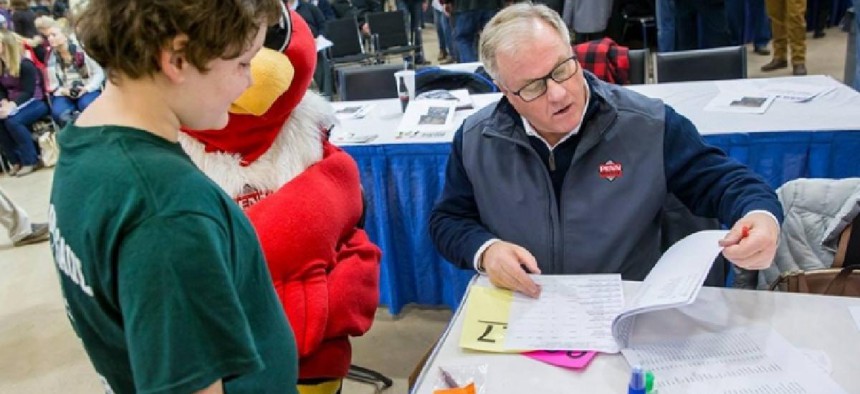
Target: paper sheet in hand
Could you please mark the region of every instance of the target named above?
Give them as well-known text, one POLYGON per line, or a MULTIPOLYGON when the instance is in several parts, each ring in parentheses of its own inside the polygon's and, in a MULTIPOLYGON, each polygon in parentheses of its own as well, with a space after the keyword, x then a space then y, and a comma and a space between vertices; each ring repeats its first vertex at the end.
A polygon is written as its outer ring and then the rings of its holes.
POLYGON ((638 344, 622 351, 630 365, 639 365, 654 372, 656 389, 662 394, 686 393, 709 394, 812 394, 823 393, 838 394, 846 392, 808 358, 770 327, 736 329, 721 333, 712 333, 648 344, 638 344))

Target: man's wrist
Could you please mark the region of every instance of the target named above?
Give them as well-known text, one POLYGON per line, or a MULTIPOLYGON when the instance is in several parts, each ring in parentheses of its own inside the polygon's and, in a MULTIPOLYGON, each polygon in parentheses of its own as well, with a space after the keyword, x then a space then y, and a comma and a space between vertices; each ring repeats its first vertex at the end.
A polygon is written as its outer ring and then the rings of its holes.
POLYGON ((493 238, 488 240, 481 245, 476 252, 473 259, 473 266, 476 271, 481 274, 485 274, 486 272, 484 268, 483 261, 483 255, 486 250, 493 244, 500 241, 500 239, 493 238))

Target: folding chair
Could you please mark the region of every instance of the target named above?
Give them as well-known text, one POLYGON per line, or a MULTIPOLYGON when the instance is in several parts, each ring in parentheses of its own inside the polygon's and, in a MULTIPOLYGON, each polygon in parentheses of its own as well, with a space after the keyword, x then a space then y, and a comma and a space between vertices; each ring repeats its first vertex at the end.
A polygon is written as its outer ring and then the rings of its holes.
POLYGON ((415 42, 415 35, 421 33, 414 31, 407 33, 406 22, 405 15, 400 11, 394 11, 390 12, 372 13, 367 15, 367 19, 368 26, 371 32, 371 41, 378 61, 382 62, 383 58, 389 55, 398 54, 405 54, 409 53, 413 56, 417 55, 420 47, 412 44, 415 42))
POLYGON ((338 84, 338 93, 341 101, 366 100, 374 99, 393 98, 398 97, 397 87, 394 75, 398 71, 402 70, 402 66, 395 64, 379 64, 375 65, 346 67, 337 70, 338 84))
POLYGON ((323 83, 323 92, 328 97, 332 97, 334 88, 333 83, 334 74, 336 67, 343 64, 354 63, 369 62, 373 57, 366 53, 362 43, 362 38, 355 18, 346 18, 326 22, 326 37, 334 44, 326 50, 326 55, 324 58, 327 63, 326 67, 327 71, 323 83))
POLYGON ((648 49, 632 49, 628 51, 629 65, 629 84, 645 84, 648 80, 648 74, 650 55, 648 49))
POLYGON ((669 82, 698 81, 737 79, 747 78, 746 50, 744 46, 732 46, 706 49, 656 53, 656 79, 658 83, 669 82))

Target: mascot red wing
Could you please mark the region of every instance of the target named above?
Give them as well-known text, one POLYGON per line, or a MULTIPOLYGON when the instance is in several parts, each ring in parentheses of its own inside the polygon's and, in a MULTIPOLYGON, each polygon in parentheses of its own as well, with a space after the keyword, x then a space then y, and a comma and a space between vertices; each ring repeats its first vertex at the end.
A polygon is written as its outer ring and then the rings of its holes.
POLYGON ((231 107, 229 123, 224 130, 195 131, 185 130, 179 141, 193 161, 245 209, 258 234, 276 290, 295 334, 300 356, 300 381, 340 380, 348 373, 351 357, 350 336, 360 336, 370 329, 378 302, 378 284, 380 251, 357 225, 362 213, 362 197, 357 166, 350 156, 328 142, 323 131, 337 121, 329 103, 308 89, 316 63, 315 44, 309 28, 298 14, 288 12, 277 27, 268 29, 265 48, 251 61, 253 84, 231 107))

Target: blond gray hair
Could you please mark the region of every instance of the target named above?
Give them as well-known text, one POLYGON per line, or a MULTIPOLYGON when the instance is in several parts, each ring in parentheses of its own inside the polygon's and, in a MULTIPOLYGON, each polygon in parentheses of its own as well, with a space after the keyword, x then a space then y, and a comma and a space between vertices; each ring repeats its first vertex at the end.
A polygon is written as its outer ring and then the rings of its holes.
POLYGON ((40 30, 58 26, 58 22, 51 17, 45 15, 35 18, 34 23, 35 27, 40 30))
POLYGON ((534 22, 544 22, 555 29, 564 42, 570 43, 570 34, 564 22, 558 13, 544 5, 527 2, 512 5, 503 9, 488 22, 483 31, 480 38, 479 51, 480 59, 489 75, 498 81, 498 73, 497 54, 501 51, 513 51, 529 39, 534 28, 534 22))

